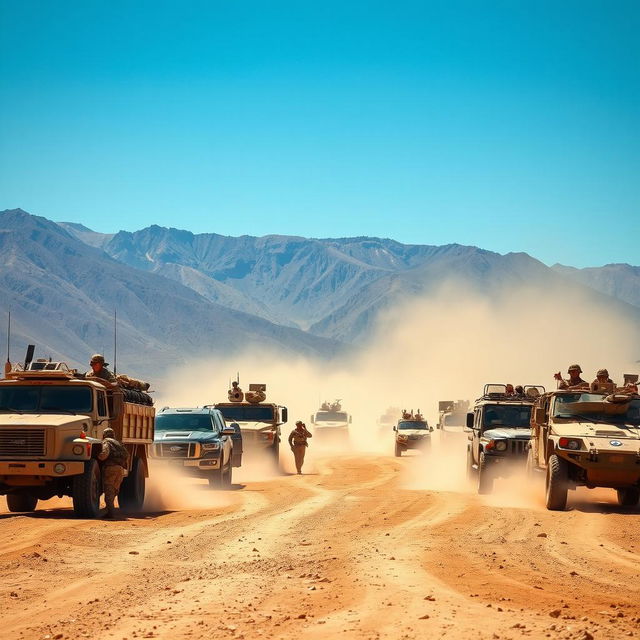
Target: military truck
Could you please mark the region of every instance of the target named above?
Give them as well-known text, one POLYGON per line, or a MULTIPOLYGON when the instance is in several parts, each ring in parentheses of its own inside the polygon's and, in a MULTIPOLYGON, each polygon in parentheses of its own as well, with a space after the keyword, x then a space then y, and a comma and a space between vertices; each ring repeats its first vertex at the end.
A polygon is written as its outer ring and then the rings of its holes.
POLYGON ((400 407, 393 407, 391 406, 386 409, 384 413, 380 415, 376 422, 379 434, 387 438, 389 432, 397 423, 397 416, 402 413, 400 407))
POLYGON ((242 457, 242 438, 238 424, 227 425, 220 411, 211 407, 181 408, 163 407, 156 416, 154 444, 151 453, 154 460, 180 468, 192 475, 207 478, 211 487, 228 488, 232 485, 232 467, 241 467, 242 457))
POLYGON ((242 445, 246 451, 269 454, 277 463, 279 459, 279 450, 281 438, 281 426, 288 421, 288 408, 277 404, 266 402, 266 384, 249 384, 249 391, 245 394, 236 383, 228 392, 228 402, 221 402, 211 405, 216 409, 220 411, 227 422, 238 424, 242 435, 242 445))
POLYGON ((411 412, 403 411, 401 417, 393 428, 395 435, 395 457, 401 457, 402 453, 410 449, 424 449, 430 445, 430 434, 433 430, 418 409, 415 414, 412 409, 411 412))
POLYGON ((466 430, 469 442, 467 446, 467 477, 477 483, 478 494, 491 493, 495 478, 509 475, 514 469, 525 465, 531 429, 531 414, 534 401, 540 395, 544 393, 544 387, 531 385, 525 386, 523 395, 508 395, 506 384, 485 384, 482 396, 475 401, 473 411, 468 413, 466 430))
POLYGON ((318 439, 322 439, 334 437, 349 439, 349 425, 352 421, 352 417, 342 409, 341 400, 338 399, 331 403, 327 401, 323 402, 321 406, 315 414, 310 417, 310 421, 314 426, 314 434, 318 439))
POLYGON ((619 504, 623 506, 636 506, 640 498, 640 396, 629 388, 617 389, 612 384, 596 390, 558 390, 547 393, 537 399, 532 419, 532 432, 527 464, 529 475, 545 474, 545 503, 548 510, 565 510, 569 491, 579 486, 612 488, 616 490, 619 504))
POLYGON ((443 441, 453 441, 466 438, 465 432, 466 422, 466 417, 469 410, 469 401, 465 400, 460 400, 456 401, 450 400, 438 402, 438 421, 436 428, 439 433, 440 437, 443 441))
POLYGON ((120 384, 93 377, 80 378, 63 363, 46 363, 50 366, 8 371, 0 383, 0 495, 6 495, 8 509, 13 512, 34 511, 39 500, 46 500, 56 496, 71 496, 77 517, 94 518, 99 514, 99 502, 102 491, 101 472, 97 458, 104 428, 112 427, 129 452, 128 468, 119 493, 119 505, 126 509, 142 508, 145 492, 145 480, 148 475, 147 448, 153 442, 155 410, 150 396, 142 391, 126 389, 120 384))

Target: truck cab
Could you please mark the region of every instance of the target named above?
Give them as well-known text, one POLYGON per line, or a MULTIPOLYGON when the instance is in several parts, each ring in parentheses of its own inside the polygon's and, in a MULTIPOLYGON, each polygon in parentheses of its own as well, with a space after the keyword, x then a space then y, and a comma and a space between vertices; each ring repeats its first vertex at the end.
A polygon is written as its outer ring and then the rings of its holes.
POLYGON ((236 424, 227 425, 223 416, 219 410, 210 407, 194 408, 174 408, 164 407, 157 415, 152 457, 156 460, 185 470, 188 474, 207 478, 211 486, 229 488, 232 483, 232 467, 241 467, 242 457, 242 443, 241 436, 236 424), (238 446, 233 441, 239 438, 238 446))
POLYGON ((467 414, 467 430, 468 435, 467 458, 467 477, 477 482, 477 489, 480 494, 491 493, 495 478, 508 476, 514 469, 525 464, 528 450, 531 428, 531 414, 535 399, 544 392, 544 387, 529 385, 524 387, 524 395, 507 395, 506 384, 486 384, 483 395, 475 401, 473 411, 467 414))

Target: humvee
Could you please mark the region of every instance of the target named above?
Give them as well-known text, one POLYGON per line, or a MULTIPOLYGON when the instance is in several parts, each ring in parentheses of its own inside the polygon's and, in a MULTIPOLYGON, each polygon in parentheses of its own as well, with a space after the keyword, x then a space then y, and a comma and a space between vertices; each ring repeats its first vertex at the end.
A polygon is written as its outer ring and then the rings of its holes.
POLYGON ((336 400, 331 403, 325 401, 314 415, 311 415, 310 420, 314 427, 314 433, 316 437, 320 439, 329 438, 333 436, 338 436, 347 440, 349 439, 349 425, 352 421, 352 417, 347 412, 342 409, 341 400, 336 400))
POLYGON ((395 435, 395 456, 400 457, 402 453, 410 449, 426 449, 430 444, 430 433, 434 429, 428 425, 427 421, 420 412, 420 410, 416 413, 410 412, 403 411, 401 418, 393 428, 395 435))
POLYGON ((610 383, 593 390, 558 390, 543 394, 536 402, 532 418, 532 431, 527 463, 527 469, 532 478, 539 472, 545 474, 545 503, 548 510, 565 510, 569 490, 578 486, 611 488, 616 490, 619 505, 631 507, 637 505, 640 498, 640 396, 628 389, 616 389, 610 383))
POLYGON ((468 434, 467 457, 467 475, 470 480, 476 480, 478 493, 482 494, 491 493, 495 479, 509 474, 515 466, 525 465, 531 426, 531 411, 536 397, 545 391, 543 386, 524 386, 524 395, 507 395, 506 384, 487 384, 484 388, 483 395, 475 401, 473 412, 468 413, 466 430, 468 434))

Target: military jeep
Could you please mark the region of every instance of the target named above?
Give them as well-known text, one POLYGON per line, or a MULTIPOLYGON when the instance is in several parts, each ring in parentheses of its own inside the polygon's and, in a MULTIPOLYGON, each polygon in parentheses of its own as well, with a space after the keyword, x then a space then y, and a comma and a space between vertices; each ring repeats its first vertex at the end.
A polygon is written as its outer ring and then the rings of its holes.
POLYGON ((467 447, 467 477, 471 480, 477 482, 478 493, 483 494, 491 493, 495 478, 509 475, 514 469, 525 465, 531 426, 531 412, 535 398, 545 392, 544 387, 531 385, 525 386, 523 395, 508 395, 506 385, 500 384, 487 384, 484 388, 483 395, 475 401, 473 411, 467 414, 467 430, 469 443, 467 447))
POLYGON ((619 504, 628 507, 636 506, 640 498, 640 396, 628 389, 612 389, 595 390, 558 390, 544 394, 536 402, 532 420, 532 434, 527 463, 527 469, 531 477, 545 473, 545 503, 548 510, 565 510, 569 490, 578 486, 611 488, 616 490, 619 504))

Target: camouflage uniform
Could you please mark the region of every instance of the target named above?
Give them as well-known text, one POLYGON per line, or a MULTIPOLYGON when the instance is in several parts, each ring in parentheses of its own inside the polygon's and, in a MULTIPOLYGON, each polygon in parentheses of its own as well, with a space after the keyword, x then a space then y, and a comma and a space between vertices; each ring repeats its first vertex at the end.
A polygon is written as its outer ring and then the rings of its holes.
POLYGON ((96 377, 107 381, 112 383, 116 383, 116 379, 113 373, 108 370, 107 367, 108 363, 106 363, 104 357, 100 354, 95 354, 91 357, 90 364, 97 363, 102 363, 102 368, 98 371, 90 370, 85 373, 85 377, 96 377))
POLYGON ((103 433, 102 449, 98 455, 98 459, 103 462, 102 469, 103 488, 107 510, 107 517, 112 518, 115 514, 115 499, 118 494, 124 475, 124 469, 127 468, 128 457, 128 453, 125 447, 119 441, 115 439, 115 432, 110 428, 106 428, 103 433))
POLYGON ((298 474, 302 474, 302 468, 304 461, 306 450, 308 446, 307 439, 313 436, 312 435, 301 421, 296 422, 296 428, 289 434, 288 441, 290 446, 294 454, 296 469, 298 474))
POLYGON ((568 380, 562 380, 558 385, 558 389, 589 388, 589 384, 578 375, 583 372, 580 366, 575 364, 568 367, 568 372, 570 376, 572 372, 576 372, 575 377, 570 377, 568 380))

